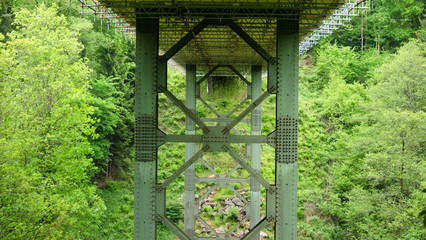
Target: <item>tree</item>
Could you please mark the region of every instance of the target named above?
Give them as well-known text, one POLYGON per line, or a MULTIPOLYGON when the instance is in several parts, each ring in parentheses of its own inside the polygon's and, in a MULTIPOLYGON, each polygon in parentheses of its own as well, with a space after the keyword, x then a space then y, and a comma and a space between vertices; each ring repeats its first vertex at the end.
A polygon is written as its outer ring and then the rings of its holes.
POLYGON ((99 77, 92 76, 91 81, 91 87, 90 91, 92 95, 89 102, 94 109, 93 113, 91 113, 92 118, 96 119, 93 125, 96 129, 95 133, 90 139, 93 150, 92 155, 95 165, 99 167, 99 172, 106 170, 106 176, 107 180, 109 176, 107 165, 110 163, 110 158, 112 154, 110 149, 114 140, 110 137, 114 135, 114 129, 120 120, 120 115, 118 103, 120 94, 117 90, 112 78, 107 78, 102 75, 98 76, 99 77))
POLYGON ((68 24, 64 16, 56 16, 56 9, 41 5, 33 11, 23 10, 16 14, 17 30, 10 34, 10 41, 0 53, 1 64, 0 101, 1 105, 0 112, 0 193, 0 238, 4 239, 85 238, 93 234, 104 208, 103 202, 96 194, 95 187, 90 184, 90 177, 94 172, 92 160, 86 156, 92 152, 88 137, 95 132, 89 115, 94 111, 88 104, 87 94, 89 67, 78 57, 83 47, 78 41, 78 34, 67 28, 68 24))
POLYGON ((338 141, 339 151, 336 155, 340 155, 341 162, 335 166, 334 172, 335 176, 333 191, 340 195, 344 206, 344 213, 340 216, 348 231, 348 237, 364 239, 394 239, 403 237, 419 239, 424 238, 426 232, 421 226, 421 222, 418 217, 425 204, 422 200, 421 193, 421 187, 425 181, 424 173, 426 169, 425 157, 426 114, 424 104, 426 72, 425 44, 418 41, 411 41, 402 47, 390 62, 378 68, 375 78, 377 84, 369 89, 368 94, 369 101, 359 106, 362 113, 354 116, 360 123, 351 130, 352 135, 341 134, 338 141))
POLYGON ((397 111, 407 110, 413 112, 426 111, 426 73, 425 69, 426 65, 426 44, 417 40, 412 40, 401 48, 396 55, 393 61, 384 65, 378 70, 376 78, 378 82, 376 89, 373 93, 375 97, 381 99, 380 103, 384 106, 389 107, 397 111))
POLYGON ((352 84, 348 84, 342 79, 338 77, 333 77, 330 81, 325 87, 318 101, 321 111, 321 115, 326 119, 331 128, 336 127, 341 124, 347 126, 351 124, 353 120, 352 116, 359 112, 359 105, 363 103, 366 99, 366 95, 364 87, 360 84, 356 83, 352 84))
POLYGON ((345 46, 341 46, 325 41, 316 48, 314 53, 315 65, 314 67, 315 75, 311 84, 318 89, 323 89, 331 79, 340 79, 347 83, 359 83, 365 85, 370 84, 369 80, 373 75, 375 69, 382 64, 386 63, 388 58, 387 54, 378 54, 377 52, 369 50, 360 53, 349 47, 345 46))
MULTIPOLYGON (((0 1, 0 34, 6 35, 6 34, 12 30, 13 15, 12 12, 11 8, 12 0, 4 0, 0 1)), ((2 41, 5 39, 1 39, 0 41, 2 41)))
MULTIPOLYGON (((393 51, 405 43, 411 38, 414 38, 417 30, 421 27, 420 23, 424 17, 425 1, 405 0, 394 1, 392 0, 373 0, 373 9, 361 10, 362 17, 357 17, 352 21, 344 25, 338 30, 334 31, 331 36, 332 40, 336 40, 340 45, 352 47, 357 50, 361 50, 361 45, 366 49, 372 48, 379 52, 384 51, 393 51), (364 44, 361 43, 361 34, 363 34, 364 44)), ((371 6, 367 0, 367 5, 371 6)))
MULTIPOLYGON (((94 149, 104 152, 102 154, 93 154, 96 165, 100 169, 98 176, 105 174, 107 180, 110 176, 117 178, 125 176, 129 169, 132 161, 133 143, 134 113, 134 102, 133 98, 134 88, 134 50, 132 46, 112 32, 102 32, 98 25, 94 28, 82 33, 80 37, 85 47, 82 55, 90 60, 87 64, 94 70, 90 78, 91 85, 92 103, 96 110, 92 116, 102 121, 96 124, 96 133, 100 136, 92 141, 94 149)), ((77 22, 81 25, 81 19, 77 22)))

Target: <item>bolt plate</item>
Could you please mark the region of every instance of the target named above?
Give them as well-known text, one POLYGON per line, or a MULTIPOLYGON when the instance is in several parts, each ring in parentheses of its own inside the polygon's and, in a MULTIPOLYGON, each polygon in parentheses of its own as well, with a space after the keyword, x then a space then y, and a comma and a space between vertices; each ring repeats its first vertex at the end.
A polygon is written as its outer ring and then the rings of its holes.
POLYGON ((221 152, 226 151, 223 149, 228 149, 230 146, 230 135, 229 131, 223 132, 225 131, 223 131, 225 127, 215 126, 209 126, 208 128, 209 132, 204 132, 203 137, 203 143, 206 147, 207 144, 210 148, 207 150, 210 152, 221 152))

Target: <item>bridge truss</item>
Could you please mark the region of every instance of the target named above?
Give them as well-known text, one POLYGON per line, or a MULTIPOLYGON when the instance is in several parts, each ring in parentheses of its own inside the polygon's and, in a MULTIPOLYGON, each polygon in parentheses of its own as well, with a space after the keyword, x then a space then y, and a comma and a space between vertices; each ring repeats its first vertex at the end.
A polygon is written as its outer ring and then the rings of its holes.
POLYGON ((298 80, 298 55, 306 51, 338 26, 358 14, 358 9, 365 7, 362 2, 351 0, 180 0, 155 1, 151 0, 105 0, 91 1, 79 0, 83 8, 91 8, 101 21, 130 39, 136 39, 135 135, 135 182, 134 239, 157 239, 156 224, 161 221, 180 239, 260 239, 261 230, 272 227, 275 239, 297 239, 297 216, 298 80), (237 78, 244 82, 246 90, 241 102, 230 113, 220 113, 204 100, 201 85, 213 77, 237 78), (220 188, 228 188, 236 198, 232 200, 246 212, 226 229, 216 229, 201 214, 201 205, 210 199, 220 188), (186 115, 185 134, 178 135, 168 134, 158 128, 159 111, 158 98, 160 94, 165 96, 186 115), (185 143, 185 158, 175 172, 162 181, 157 178, 158 149, 166 143, 185 143), (184 176, 184 222, 182 227, 171 220, 166 212, 168 187, 184 176), (167 84, 167 65, 169 60, 173 60, 186 69, 186 94, 184 102, 177 98, 167 84), (261 104, 267 99, 276 102, 275 130, 262 136, 262 113, 261 104), (267 181, 262 174, 262 144, 270 145, 275 153, 275 179, 267 181), (220 171, 211 165, 215 160, 206 161, 206 157, 219 156, 225 156, 232 164, 230 171, 220 171), (197 115, 197 100, 213 112, 216 118, 204 119, 197 115), (235 184, 249 184, 249 192, 245 193, 238 191, 235 184), (196 171, 199 166, 210 171, 210 176, 199 176, 196 171), (243 122, 249 125, 250 130, 242 134, 237 127, 243 122), (248 231, 237 234, 248 222, 250 227, 248 231), (243 171, 248 174, 241 178, 236 173, 243 171), (267 75, 266 83, 262 84, 263 72, 267 75), (206 234, 197 232, 200 227, 205 228, 206 234), (267 207, 261 212, 263 203, 267 207))

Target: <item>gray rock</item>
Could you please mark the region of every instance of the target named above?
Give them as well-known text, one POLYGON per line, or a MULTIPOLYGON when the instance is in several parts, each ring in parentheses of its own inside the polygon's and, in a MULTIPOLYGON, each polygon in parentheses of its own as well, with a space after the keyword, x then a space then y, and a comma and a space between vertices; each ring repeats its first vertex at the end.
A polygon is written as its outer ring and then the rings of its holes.
POLYGON ((234 198, 232 201, 235 205, 239 207, 243 205, 243 202, 237 197, 238 198, 234 198))
POLYGON ((261 239, 269 239, 268 233, 267 235, 265 232, 261 231, 260 234, 261 239))

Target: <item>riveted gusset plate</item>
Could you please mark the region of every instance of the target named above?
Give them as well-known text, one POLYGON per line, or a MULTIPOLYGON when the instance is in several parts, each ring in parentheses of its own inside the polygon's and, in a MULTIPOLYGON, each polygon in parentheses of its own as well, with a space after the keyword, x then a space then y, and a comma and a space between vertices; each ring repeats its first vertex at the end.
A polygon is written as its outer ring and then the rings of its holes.
POLYGON ((271 186, 268 190, 267 188, 267 197, 266 202, 267 200, 266 209, 266 218, 268 222, 275 222, 276 220, 276 200, 277 202, 276 195, 276 186, 272 185, 271 186))
POLYGON ((287 116, 283 117, 279 117, 277 120, 276 148, 277 150, 277 162, 289 163, 296 162, 297 160, 298 135, 298 122, 297 118, 294 118, 287 116))
POLYGON ((146 162, 150 161, 154 161, 156 157, 157 139, 156 140, 157 132, 157 118, 152 115, 140 114, 136 116, 135 122, 136 120, 135 129, 135 141, 136 161, 146 162))
POLYGON ((224 148, 225 147, 229 148, 230 146, 230 140, 231 140, 229 131, 225 132, 223 131, 225 127, 212 126, 208 126, 209 131, 204 133, 203 138, 203 143, 204 145, 208 145, 210 147, 208 151, 211 152, 222 152, 224 148))

